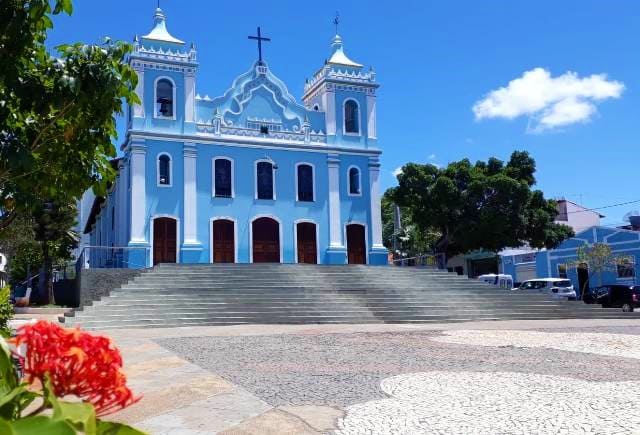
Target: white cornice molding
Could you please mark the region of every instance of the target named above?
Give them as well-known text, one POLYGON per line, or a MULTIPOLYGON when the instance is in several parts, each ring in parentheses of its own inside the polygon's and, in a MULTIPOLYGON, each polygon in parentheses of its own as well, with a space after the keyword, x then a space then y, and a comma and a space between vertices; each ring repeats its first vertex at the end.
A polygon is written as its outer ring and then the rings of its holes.
MULTIPOLYGON (((183 143, 187 141, 203 144, 221 145, 265 149, 298 151, 345 154, 371 156, 376 156, 381 154, 382 150, 375 148, 358 148, 329 145, 307 144, 302 143, 298 144, 285 141, 248 137, 241 141, 238 136, 229 137, 224 135, 218 136, 185 135, 139 131, 129 131, 130 142, 148 140, 163 140, 171 142, 179 142, 183 143)), ((129 149, 131 145, 129 145, 125 150, 129 149)))

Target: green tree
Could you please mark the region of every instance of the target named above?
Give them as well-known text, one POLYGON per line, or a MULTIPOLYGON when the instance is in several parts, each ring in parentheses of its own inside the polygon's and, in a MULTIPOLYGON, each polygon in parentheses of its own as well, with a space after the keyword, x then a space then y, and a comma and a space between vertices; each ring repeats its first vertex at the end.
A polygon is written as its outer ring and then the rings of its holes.
POLYGON ((6 253, 8 260, 8 265, 9 279, 12 284, 17 284, 27 279, 27 269, 31 267, 32 275, 35 275, 37 267, 42 264, 42 246, 35 238, 34 227, 34 222, 31 215, 20 214, 12 223, 10 227, 0 231, 0 252, 6 253))
POLYGON ((584 283, 585 288, 580 288, 580 297, 582 297, 587 290, 586 286, 591 279, 596 276, 598 277, 598 285, 603 285, 603 274, 608 271, 617 272, 617 266, 633 259, 629 256, 614 254, 610 246, 604 243, 595 243, 591 245, 585 244, 577 249, 577 259, 573 262, 569 264, 575 267, 582 268, 587 267, 589 275, 589 280, 584 283))
POLYGON ((434 231, 441 235, 435 244, 436 250, 450 256, 481 249, 496 252, 507 247, 514 247, 526 244, 534 248, 554 248, 566 238, 573 236, 571 227, 554 223, 557 213, 556 202, 545 199, 541 191, 531 189, 535 184, 535 161, 525 151, 513 153, 507 163, 495 158, 473 164, 467 159, 451 163, 445 169, 429 164, 407 163, 398 177, 399 185, 388 192, 389 197, 409 214, 411 222, 423 232, 434 231))
POLYGON ((69 203, 45 202, 36 209, 34 215, 34 232, 35 240, 41 243, 42 251, 42 272, 43 276, 40 281, 45 289, 41 289, 41 294, 46 295, 45 303, 55 303, 52 279, 52 273, 54 262, 63 263, 71 259, 71 253, 77 246, 78 237, 73 229, 76 223, 75 219, 77 214, 75 203, 69 203))
POLYGON ((0 2, 0 229, 8 226, 21 213, 30 213, 38 204, 48 200, 66 203, 80 197, 85 190, 92 187, 99 193, 104 192, 106 183, 113 178, 114 172, 108 161, 117 154, 112 141, 117 137, 115 116, 123 113, 124 102, 131 104, 139 102, 134 90, 137 83, 137 75, 124 61, 131 49, 129 44, 107 41, 102 45, 78 44, 59 46, 55 57, 46 50, 45 43, 48 30, 53 27, 52 17, 61 13, 72 14, 72 0, 8 0, 0 2))
POLYGON ((395 232, 394 225, 394 205, 390 189, 383 196, 381 201, 383 228, 383 240, 384 244, 388 249, 393 250, 394 246, 394 237, 397 241, 399 252, 394 252, 394 256, 412 257, 433 252, 435 244, 440 236, 435 230, 429 230, 424 232, 416 225, 411 222, 410 215, 401 213, 401 229, 395 232))
POLYGON ((37 275, 39 269, 44 273, 40 293, 44 302, 54 303, 52 291, 51 273, 54 266, 62 266, 67 264, 72 257, 72 252, 77 245, 77 235, 74 230, 77 211, 74 202, 66 204, 51 203, 48 209, 42 204, 34 208, 33 214, 29 215, 20 214, 7 229, 0 231, 0 250, 6 254, 9 260, 8 266, 10 281, 14 284, 20 283, 27 279, 27 271, 30 267, 31 276, 37 275))

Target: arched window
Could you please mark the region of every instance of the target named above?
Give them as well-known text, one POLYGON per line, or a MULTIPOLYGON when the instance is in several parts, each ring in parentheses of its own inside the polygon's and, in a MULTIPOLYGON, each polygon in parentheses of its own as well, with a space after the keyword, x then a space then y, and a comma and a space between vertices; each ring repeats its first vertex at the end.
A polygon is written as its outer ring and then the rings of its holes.
POLYGON ((349 180, 349 195, 360 195, 361 193, 360 173, 359 169, 355 167, 351 167, 348 172, 349 180))
POLYGON ((233 180, 233 173, 231 160, 224 158, 216 158, 214 164, 214 197, 229 198, 233 197, 233 190, 232 186, 233 180))
POLYGON ((256 168, 257 192, 257 199, 263 199, 270 200, 274 199, 273 172, 274 168, 272 163, 262 161, 257 163, 256 168))
POLYGON ((167 186, 171 185, 171 161, 170 157, 166 154, 161 154, 158 159, 158 184, 167 186))
POLYGON ((345 132, 359 134, 359 110, 357 102, 353 100, 349 100, 345 102, 344 108, 344 112, 345 132))
POLYGON ((156 87, 156 116, 163 117, 173 118, 174 114, 174 88, 172 82, 169 80, 165 78, 158 80, 156 87))
POLYGON ((314 186, 313 167, 308 164, 301 164, 297 166, 297 200, 299 201, 310 202, 314 201, 314 186))

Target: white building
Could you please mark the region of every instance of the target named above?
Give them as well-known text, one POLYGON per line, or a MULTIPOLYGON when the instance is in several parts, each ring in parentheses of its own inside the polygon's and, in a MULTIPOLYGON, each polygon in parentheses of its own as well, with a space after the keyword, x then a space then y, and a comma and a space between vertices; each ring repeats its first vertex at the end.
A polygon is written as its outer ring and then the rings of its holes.
POLYGON ((601 225, 601 219, 605 217, 596 211, 584 207, 580 205, 565 199, 561 199, 557 201, 558 215, 555 222, 569 226, 573 229, 576 234, 588 228, 601 225))

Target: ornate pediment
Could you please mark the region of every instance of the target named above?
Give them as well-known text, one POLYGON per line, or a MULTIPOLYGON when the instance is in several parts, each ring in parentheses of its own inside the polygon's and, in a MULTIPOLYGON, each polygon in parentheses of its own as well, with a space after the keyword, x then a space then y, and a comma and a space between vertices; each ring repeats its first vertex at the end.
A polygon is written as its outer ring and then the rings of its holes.
MULTIPOLYGON (((243 128, 260 130, 262 128, 274 132, 301 132, 305 124, 309 119, 309 111, 303 106, 297 103, 282 81, 272 74, 265 63, 256 62, 250 70, 235 79, 232 85, 223 96, 212 99, 205 97, 198 100, 200 106, 199 115, 203 123, 217 116, 223 127, 243 128)), ((323 126, 312 126, 313 130, 319 131, 324 130, 323 126)))

